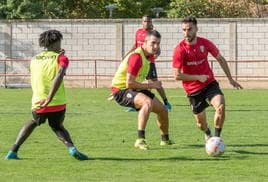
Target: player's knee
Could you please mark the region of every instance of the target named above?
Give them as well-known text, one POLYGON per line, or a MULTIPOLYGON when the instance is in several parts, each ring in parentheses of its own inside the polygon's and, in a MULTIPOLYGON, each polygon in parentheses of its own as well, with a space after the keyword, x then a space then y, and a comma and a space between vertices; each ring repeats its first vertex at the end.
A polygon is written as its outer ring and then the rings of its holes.
POLYGON ((145 99, 142 107, 147 110, 149 111, 153 110, 152 109, 153 104, 152 99, 146 99, 146 101, 145 99))
POLYGON ((225 105, 224 104, 220 104, 216 109, 217 114, 220 115, 224 115, 225 109, 225 105))
POLYGON ((199 129, 202 129, 202 123, 201 122, 197 122, 196 124, 199 129))

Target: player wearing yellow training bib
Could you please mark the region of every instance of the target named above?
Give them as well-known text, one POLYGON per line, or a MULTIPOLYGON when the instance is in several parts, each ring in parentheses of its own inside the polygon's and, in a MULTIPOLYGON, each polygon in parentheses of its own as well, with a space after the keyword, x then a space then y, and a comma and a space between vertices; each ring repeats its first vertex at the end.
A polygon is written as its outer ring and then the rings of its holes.
POLYGON ((48 120, 49 125, 56 135, 67 147, 70 155, 79 160, 88 160, 87 156, 79 152, 74 145, 68 132, 65 128, 63 124, 65 116, 66 102, 63 80, 69 61, 62 50, 61 47, 62 34, 56 30, 49 30, 42 33, 39 38, 39 46, 47 49, 32 57, 31 63, 30 65, 32 93, 32 112, 33 118, 23 126, 18 135, 15 143, 5 157, 6 160, 15 159, 19 159, 17 154, 20 147, 30 135, 36 127, 44 123, 48 120))
POLYGON ((160 145, 171 145, 172 143, 169 137, 169 123, 168 112, 165 107, 158 99, 149 89, 155 89, 162 93, 161 97, 167 101, 165 93, 163 89, 162 84, 157 78, 156 71, 155 67, 150 58, 159 51, 161 36, 157 31, 153 30, 148 32, 145 39, 144 44, 136 49, 128 55, 121 63, 112 81, 112 90, 113 96, 115 100, 118 104, 122 106, 135 108, 138 112, 138 137, 134 145, 137 149, 147 150, 148 146, 145 140, 145 129, 151 112, 156 113, 157 117, 157 124, 160 130, 161 138, 160 145), (147 83, 143 82, 148 79, 147 83))

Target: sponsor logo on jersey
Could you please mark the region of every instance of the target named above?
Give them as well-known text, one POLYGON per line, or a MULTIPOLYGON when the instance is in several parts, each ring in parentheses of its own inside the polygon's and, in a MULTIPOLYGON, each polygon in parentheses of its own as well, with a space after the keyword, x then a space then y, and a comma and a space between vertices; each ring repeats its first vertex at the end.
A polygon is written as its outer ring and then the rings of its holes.
POLYGON ((205 50, 205 49, 203 45, 200 46, 200 50, 203 54, 205 50))

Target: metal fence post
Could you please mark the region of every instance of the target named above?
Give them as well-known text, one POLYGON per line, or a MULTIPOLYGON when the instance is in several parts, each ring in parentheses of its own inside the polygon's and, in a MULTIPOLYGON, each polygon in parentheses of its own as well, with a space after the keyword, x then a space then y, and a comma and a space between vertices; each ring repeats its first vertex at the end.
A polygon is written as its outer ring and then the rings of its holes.
POLYGON ((94 60, 94 82, 95 86, 94 84, 95 88, 97 88, 97 60, 94 60))
POLYGON ((5 58, 4 65, 4 88, 7 88, 7 83, 6 76, 7 72, 6 65, 6 60, 5 58))

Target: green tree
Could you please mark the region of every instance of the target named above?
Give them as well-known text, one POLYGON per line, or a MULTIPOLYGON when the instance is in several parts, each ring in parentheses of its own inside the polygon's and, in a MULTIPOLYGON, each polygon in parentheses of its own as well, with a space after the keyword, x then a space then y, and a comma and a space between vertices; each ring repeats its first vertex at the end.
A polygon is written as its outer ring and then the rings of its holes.
MULTIPOLYGON (((142 15, 147 14, 153 17, 155 17, 155 13, 151 10, 156 7, 162 7, 165 11, 169 6, 170 0, 161 0, 163 1, 155 0, 145 0, 147 1, 141 0, 134 0, 136 1, 130 0, 114 0, 114 4, 119 8, 114 12, 114 17, 119 18, 140 18, 142 15)), ((160 13, 161 17, 166 17, 166 11, 160 13)))
MULTIPOLYGON (((169 7, 170 0, 161 1, 157 0, 97 0, 20 0, 22 1, 14 0, 0 0, 0 14, 1 18, 6 19, 25 19, 48 18, 109 18, 109 11, 104 7, 109 4, 113 4, 117 6, 117 9, 113 11, 113 18, 136 18, 140 17, 145 14, 148 14, 155 17, 155 14, 152 10, 152 8, 157 7, 161 7, 165 9, 169 7)), ((166 12, 161 12, 161 17, 166 17, 166 12)))
POLYGON ((5 19, 28 19, 57 18, 65 19, 66 18, 72 19, 73 18, 87 18, 91 19, 104 18, 109 18, 109 12, 104 6, 111 4, 118 6, 113 12, 113 18, 140 18, 142 15, 147 14, 155 17, 156 13, 151 10, 156 7, 161 7, 165 10, 160 13, 160 17, 177 18, 191 15, 198 17, 206 17, 208 18, 213 17, 217 18, 222 17, 262 17, 268 15, 268 0, 236 0, 238 1, 228 0, 223 1, 221 0, 0 0, 0 18, 5 19))
POLYGON ((236 0, 238 1, 230 0, 224 0, 226 1, 218 0, 171 0, 169 8, 167 15, 170 18, 176 18, 188 16, 192 16, 206 18, 222 18, 222 17, 226 18, 243 17, 241 18, 248 17, 259 17, 264 16, 263 14, 268 11, 268 8, 264 6, 267 2, 267 0, 236 0))
POLYGON ((0 18, 13 19, 25 19, 46 18, 58 18, 63 16, 64 17, 65 15, 63 10, 62 12, 61 0, 55 0, 51 1, 45 0, 24 0, 20 1, 16 0, 8 0, 5 2, 1 2, 0 6, 1 12, 0 16, 2 17, 0 18))

